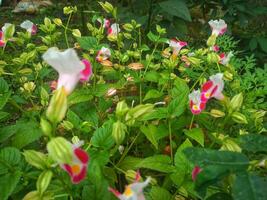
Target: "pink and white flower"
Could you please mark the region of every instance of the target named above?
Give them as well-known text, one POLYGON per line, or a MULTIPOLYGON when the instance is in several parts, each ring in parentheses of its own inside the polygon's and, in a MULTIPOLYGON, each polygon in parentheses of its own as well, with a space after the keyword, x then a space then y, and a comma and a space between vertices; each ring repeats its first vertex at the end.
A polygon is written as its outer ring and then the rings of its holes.
POLYGON ((150 176, 149 178, 148 178, 143 182, 139 182, 141 178, 140 174, 141 173, 137 172, 135 180, 135 182, 131 184, 126 186, 124 191, 125 192, 121 193, 115 189, 111 188, 109 188, 109 191, 113 193, 118 199, 123 200, 145 200, 145 197, 143 193, 143 189, 148 185, 151 180, 150 176))
POLYGON ((20 27, 24 29, 32 35, 35 35, 37 32, 37 27, 34 23, 29 20, 26 20, 20 24, 20 27))
POLYGON ((6 42, 4 40, 4 35, 2 31, 0 31, 0 47, 1 47, 5 46, 6 42))
POLYGON ((206 103, 205 101, 204 103, 201 99, 201 94, 200 90, 194 90, 193 92, 189 94, 189 103, 192 114, 197 115, 195 114, 199 114, 205 109, 206 103))
POLYGON ((110 20, 109 19, 105 19, 104 17, 103 21, 101 18, 98 18, 97 21, 101 24, 103 28, 109 28, 110 26, 110 20))
POLYGON ((57 48, 53 47, 51 48, 50 48, 43 54, 43 58, 45 62, 52 66, 59 74, 57 89, 64 87, 64 88, 69 95, 72 92, 79 81, 79 80, 84 81, 89 79, 92 74, 92 67, 88 60, 87 62, 86 60, 80 61, 80 60, 76 52, 72 49, 68 49, 64 51, 60 52, 57 48))
POLYGON ((87 152, 80 148, 79 149, 79 145, 74 145, 72 146, 73 150, 73 153, 72 162, 68 164, 60 164, 61 168, 67 172, 71 178, 72 183, 77 184, 85 178, 86 178, 87 172, 87 168, 89 160, 89 156, 88 156, 87 152))
POLYGON ((220 19, 218 20, 211 20, 208 22, 212 30, 212 35, 216 35, 217 36, 222 35, 226 32, 227 28, 227 25, 224 20, 220 19))
POLYGON ((228 63, 229 63, 231 58, 233 57, 233 53, 231 52, 230 52, 226 55, 225 53, 221 53, 219 56, 220 58, 220 64, 224 65, 228 65, 228 63))
POLYGON ((192 180, 195 181, 197 177, 197 176, 202 170, 199 166, 195 166, 193 170, 192 171, 192 180))
POLYGON ((175 39, 172 39, 167 42, 169 45, 169 47, 171 47, 174 54, 178 54, 181 49, 188 44, 186 43, 188 42, 179 41, 175 39))
POLYGON ((221 100, 225 97, 224 96, 222 93, 224 87, 223 74, 221 73, 217 73, 217 74, 210 76, 209 80, 205 83, 203 84, 202 88, 201 97, 201 101, 206 103, 209 99, 213 97, 219 100, 221 100))
POLYGON ((15 31, 15 27, 14 25, 9 23, 5 23, 0 32, 0 47, 4 47, 6 45, 7 41, 11 39, 12 38, 7 38, 7 34, 6 31, 13 26, 13 30, 8 34, 10 34, 9 37, 12 37, 15 31))
POLYGON ((100 62, 104 61, 109 59, 111 55, 111 53, 110 49, 106 48, 107 47, 102 47, 98 52, 96 58, 97 61, 100 62))
POLYGON ((115 36, 116 37, 120 31, 119 24, 115 23, 113 23, 108 30, 108 36, 115 36))
POLYGON ((210 47, 210 50, 216 52, 218 52, 220 49, 218 45, 213 45, 215 46, 210 47))

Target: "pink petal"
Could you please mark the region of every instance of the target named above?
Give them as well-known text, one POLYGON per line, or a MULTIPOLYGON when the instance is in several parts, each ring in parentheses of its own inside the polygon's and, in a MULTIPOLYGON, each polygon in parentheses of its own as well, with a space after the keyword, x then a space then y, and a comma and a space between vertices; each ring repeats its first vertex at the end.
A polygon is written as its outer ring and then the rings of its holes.
POLYGON ((92 74, 92 66, 90 62, 88 60, 84 59, 82 61, 85 66, 84 70, 81 71, 80 76, 81 74, 80 81, 85 82, 83 81, 88 81, 92 74))
POLYGON ((119 197, 121 194, 119 191, 110 187, 108 187, 108 190, 113 193, 116 197, 119 197))
POLYGON ((84 164, 87 164, 89 160, 89 157, 86 151, 85 151, 80 148, 76 148, 75 150, 74 148, 74 153, 79 160, 84 164))
POLYGON ((4 47, 6 43, 2 40, 0 40, 0 47, 4 47))
POLYGON ((182 47, 187 45, 187 42, 180 41, 178 42, 181 47, 182 45, 182 47))
POLYGON ((140 181, 141 177, 139 169, 136 173, 135 180, 136 182, 140 181))
POLYGON ((197 176, 202 170, 199 166, 195 166, 193 170, 192 171, 192 180, 195 181, 197 177, 197 176))
POLYGON ((62 164, 64 165, 61 165, 61 168, 66 171, 69 175, 70 176, 72 177, 73 175, 72 169, 70 165, 66 164, 62 164))
POLYGON ((201 95, 201 102, 207 103, 206 102, 210 99, 206 97, 206 92, 202 92, 201 95))
POLYGON ((213 82, 209 80, 210 81, 208 81, 205 83, 203 85, 201 90, 204 92, 206 92, 213 86, 213 82))
POLYGON ((34 25, 33 24, 31 34, 34 35, 37 33, 37 27, 38 26, 34 25))

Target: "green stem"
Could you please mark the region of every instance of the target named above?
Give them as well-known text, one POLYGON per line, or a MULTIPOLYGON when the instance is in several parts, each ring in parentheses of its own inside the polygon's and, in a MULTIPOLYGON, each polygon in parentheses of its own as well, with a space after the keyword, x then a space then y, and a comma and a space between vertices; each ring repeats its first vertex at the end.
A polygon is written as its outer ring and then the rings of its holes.
POLYGON ((192 115, 191 122, 190 123, 189 130, 191 130, 194 120, 195 115, 192 115))
POLYGON ((72 16, 72 13, 71 13, 68 18, 68 19, 65 29, 64 33, 65 37, 65 40, 68 48, 69 48, 69 44, 67 34, 68 27, 72 16))
POLYGON ((171 160, 173 164, 173 154, 172 139, 172 132, 170 120, 168 118, 168 124, 169 138, 170 148, 171 160))

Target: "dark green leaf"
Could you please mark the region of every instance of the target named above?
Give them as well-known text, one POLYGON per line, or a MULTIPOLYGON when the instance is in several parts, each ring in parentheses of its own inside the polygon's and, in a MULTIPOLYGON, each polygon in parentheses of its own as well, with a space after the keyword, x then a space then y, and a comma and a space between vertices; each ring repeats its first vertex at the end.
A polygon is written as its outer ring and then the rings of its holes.
POLYGON ((259 44, 262 50, 267 53, 267 38, 262 37, 258 37, 260 38, 257 38, 259 44))
POLYGON ((145 96, 143 100, 144 101, 151 99, 153 99, 161 97, 163 94, 157 90, 156 89, 152 89, 148 91, 145 96))
POLYGON ((163 188, 155 186, 153 186, 149 194, 149 196, 148 200, 171 200, 173 199, 172 196, 169 192, 169 191, 163 188))
POLYGON ((21 155, 18 149, 11 147, 5 147, 7 148, 3 148, 0 152, 0 174, 2 174, 6 173, 14 167, 20 163, 21 159, 21 155))
POLYGON ((252 152, 267 152, 267 136, 255 134, 248 134, 246 135, 242 135, 239 139, 241 148, 244 150, 252 152))
POLYGON ((186 135, 190 138, 194 140, 199 143, 203 148, 204 146, 204 134, 201 128, 194 128, 190 130, 184 130, 185 135, 186 135))
POLYGON ((156 137, 157 127, 153 125, 149 125, 147 126, 141 126, 140 129, 144 134, 148 140, 152 143, 155 148, 158 149, 158 143, 156 139, 156 137))
POLYGON ((8 100, 11 94, 10 90, 9 92, 9 87, 6 81, 2 78, 0 78, 0 109, 2 109, 4 107, 8 100))
POLYGON ((1 187, 0 198, 2 200, 7 200, 8 198, 12 193, 19 181, 22 173, 19 171, 14 171, 14 173, 10 174, 12 173, 5 174, 7 175, 0 176, 0 189, 1 187))

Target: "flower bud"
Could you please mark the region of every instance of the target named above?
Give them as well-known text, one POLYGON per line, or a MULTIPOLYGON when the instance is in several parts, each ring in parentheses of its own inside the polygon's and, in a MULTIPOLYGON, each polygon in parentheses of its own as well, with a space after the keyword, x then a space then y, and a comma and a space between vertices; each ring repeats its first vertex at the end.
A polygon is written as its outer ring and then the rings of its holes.
POLYGON ((47 110, 46 115, 47 117, 50 121, 51 122, 55 124, 61 121, 65 116, 67 109, 67 95, 63 87, 56 91, 51 99, 50 103, 47 110))
POLYGON ((135 182, 136 177, 137 173, 136 171, 132 170, 127 170, 125 174, 125 177, 127 181, 131 183, 134 182, 135 182))
POLYGON ((60 18, 57 18, 53 19, 53 21, 57 26, 61 26, 62 24, 62 20, 60 18))
POLYGON ((214 34, 210 36, 207 41, 207 45, 210 47, 214 46, 216 42, 216 35, 214 34))
POLYGON ((131 116, 135 119, 137 119, 141 117, 142 115, 152 112, 153 110, 154 105, 152 104, 147 104, 143 105, 139 105, 131 109, 130 110, 127 114, 126 117, 127 119, 127 115, 130 116, 131 116))
POLYGON ((15 26, 16 25, 12 24, 8 26, 7 26, 6 30, 4 32, 4 37, 3 37, 5 41, 6 41, 12 38, 15 32, 15 26))
POLYGON ((210 115, 216 118, 224 117, 225 115, 225 113, 221 111, 216 109, 212 109, 210 112, 210 115))
POLYGON ((51 26, 51 20, 49 18, 45 17, 44 21, 44 25, 47 27, 51 26))
POLYGON ((67 6, 69 7, 65 7, 63 8, 63 12, 65 15, 69 15, 69 14, 77 12, 77 7, 76 6, 72 7, 73 6, 67 6))
POLYGON ((34 82, 27 82, 25 83, 24 83, 23 87, 25 91, 29 92, 27 93, 32 93, 36 86, 34 82))
POLYGON ((233 74, 228 71, 225 71, 223 76, 225 80, 229 81, 233 80, 233 74))
POLYGON ((45 193, 41 196, 38 191, 32 191, 28 193, 27 193, 22 200, 41 200, 39 199, 44 200, 49 200, 53 199, 52 196, 53 198, 53 193, 49 192, 45 193))
POLYGON ((131 32, 133 29, 134 28, 132 24, 128 23, 127 23, 123 25, 123 27, 126 31, 131 32))
POLYGON ((213 53, 209 53, 207 56, 207 60, 209 64, 216 63, 218 63, 220 59, 219 57, 216 53, 212 52, 213 53))
POLYGON ((81 33, 79 29, 73 29, 72 31, 72 35, 79 38, 81 37, 81 33))
POLYGON ((26 161, 31 165, 37 168, 42 170, 46 169, 47 165, 49 165, 48 161, 47 160, 47 156, 44 154, 40 152, 38 152, 34 150, 25 150, 23 153, 24 156, 26 161))
POLYGON ((37 189, 37 190, 42 197, 43 194, 46 190, 49 185, 53 175, 52 171, 48 170, 44 171, 39 175, 36 185, 37 189))
POLYGON ((70 121, 68 121, 64 120, 61 124, 61 125, 64 129, 68 131, 72 130, 74 126, 73 125, 70 121))
POLYGON ((121 60, 122 63, 124 63, 128 61, 129 60, 129 56, 126 54, 124 54, 121 60))
POLYGON ((113 124, 112 135, 114 139, 117 144, 121 144, 123 141, 125 137, 125 132, 127 128, 122 122, 118 121, 113 124))
POLYGON ((42 117, 40 122, 41 128, 42 130, 44 135, 50 137, 51 137, 52 129, 51 125, 48 121, 43 118, 42 117))
POLYGON ((242 114, 238 112, 234 112, 232 115, 232 119, 237 123, 243 124, 247 124, 248 123, 246 118, 245 115, 242 114))
POLYGON ((230 107, 233 111, 237 111, 241 108, 243 101, 243 97, 242 93, 240 93, 236 95, 231 99, 230 103, 230 107))
POLYGON ((121 101, 117 103, 116 110, 116 116, 119 118, 125 115, 129 109, 129 108, 125 101, 121 101))
POLYGON ((101 2, 99 2, 99 3, 104 10, 108 13, 111 13, 112 12, 114 8, 113 7, 111 3, 110 5, 110 3, 106 1, 105 3, 101 2))
POLYGON ((59 163, 71 163, 72 161, 72 156, 73 154, 72 147, 71 143, 66 140, 66 139, 62 137, 59 137, 51 139, 47 145, 47 149, 49 154, 53 160, 59 163))

